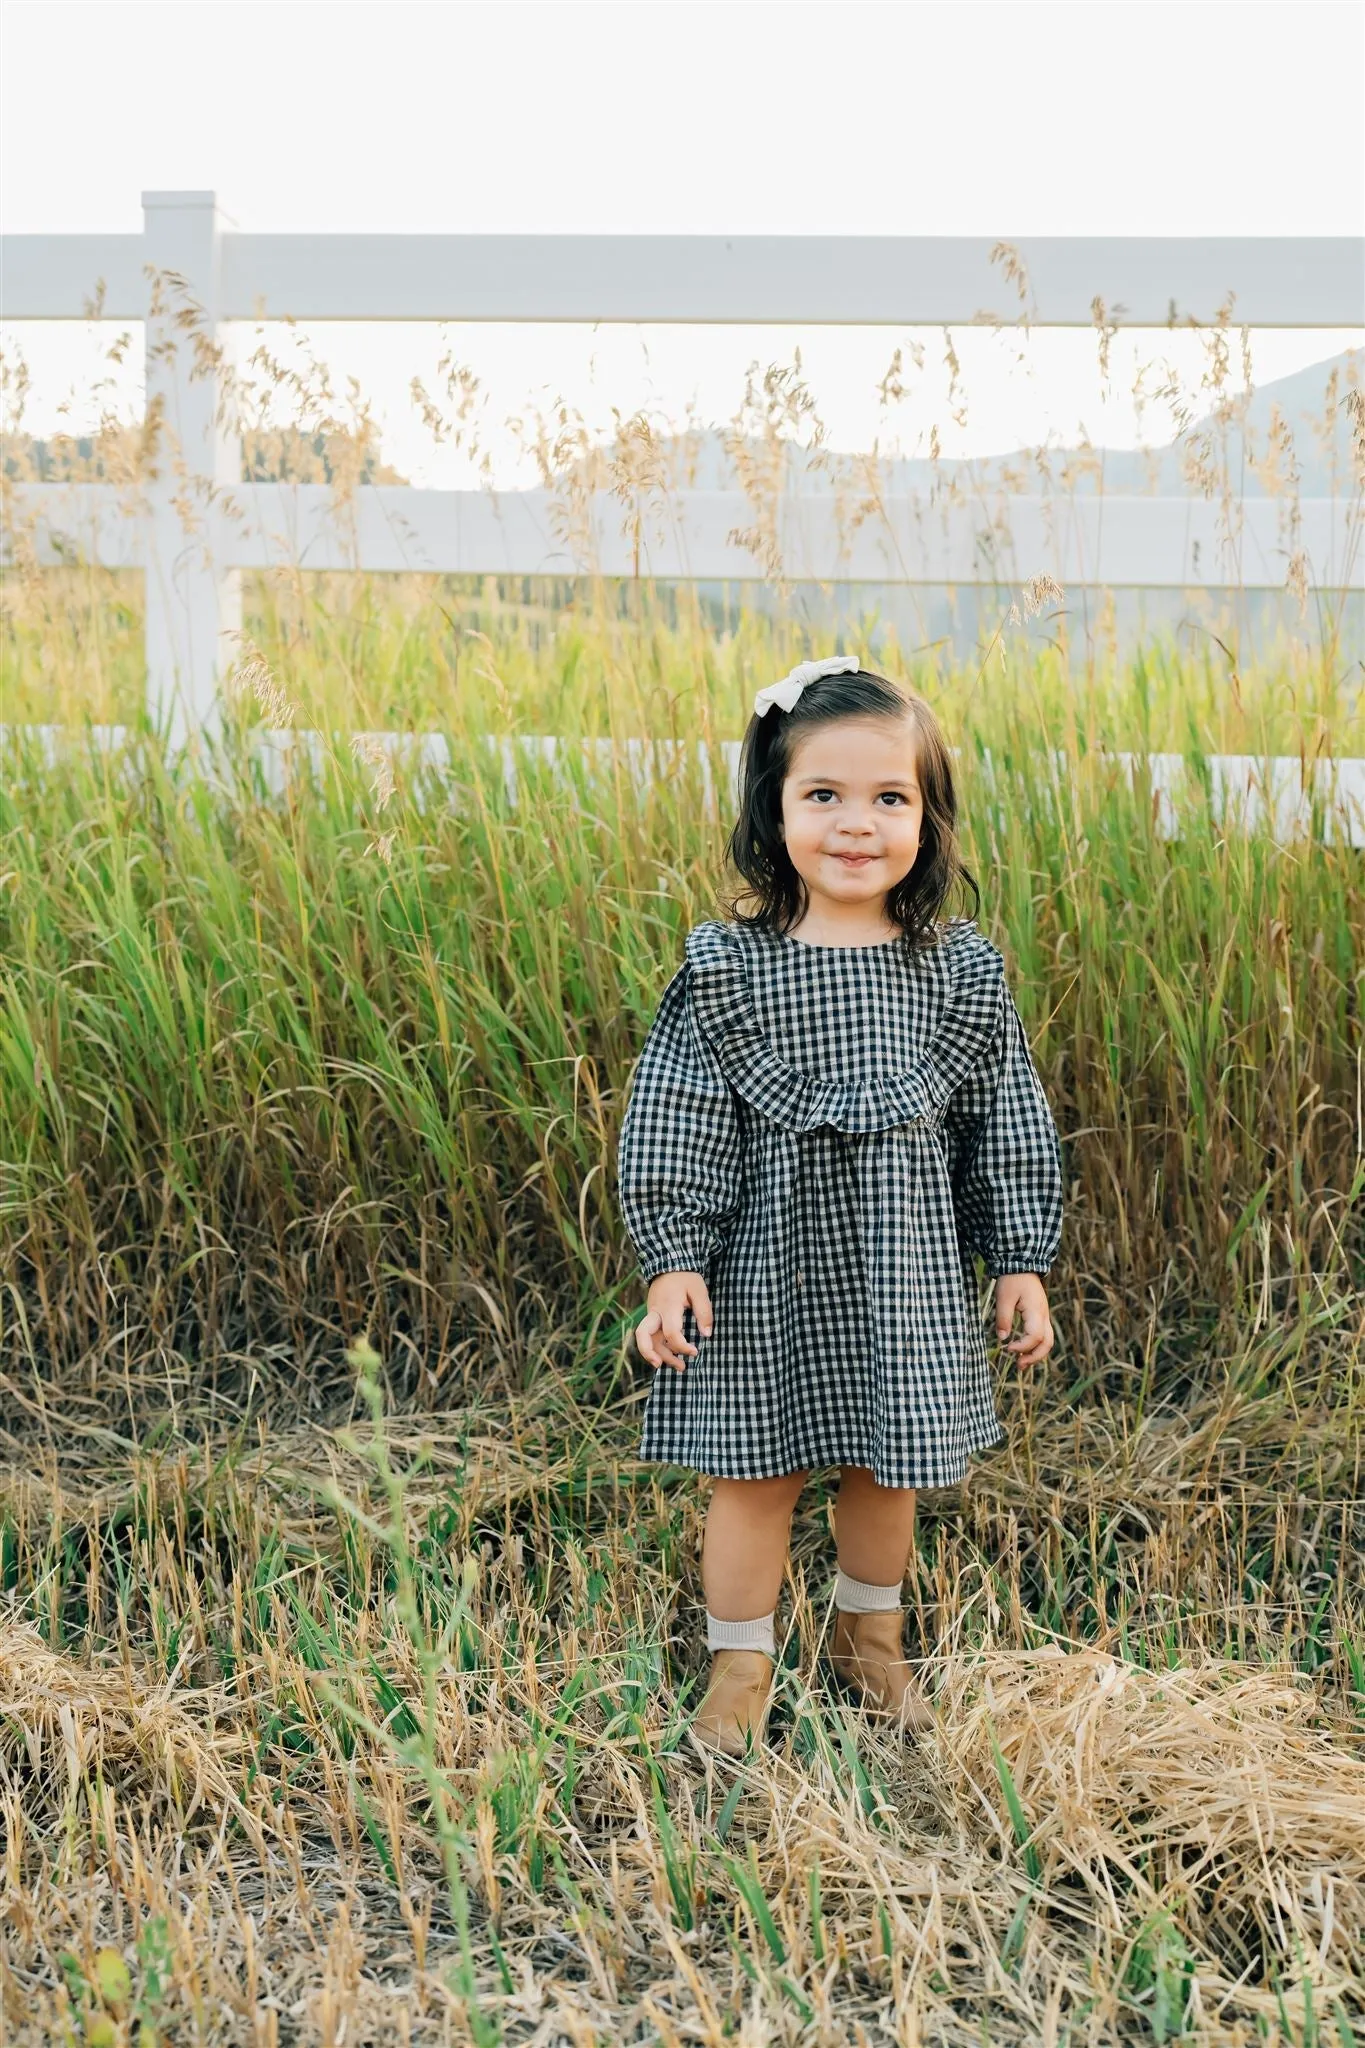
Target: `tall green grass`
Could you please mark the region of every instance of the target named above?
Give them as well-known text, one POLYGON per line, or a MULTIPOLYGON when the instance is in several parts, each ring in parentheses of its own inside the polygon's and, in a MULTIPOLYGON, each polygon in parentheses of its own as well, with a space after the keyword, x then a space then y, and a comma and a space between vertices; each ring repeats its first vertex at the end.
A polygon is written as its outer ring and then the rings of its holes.
MULTIPOLYGON (((656 785, 636 786, 622 754, 596 776, 571 750, 557 771, 524 756, 513 805, 489 733, 680 737, 707 749, 714 789, 729 788, 719 742, 739 734, 753 685, 802 647, 761 619, 714 643, 692 624, 583 614, 537 644, 524 618, 464 642, 464 688, 443 700, 450 769, 399 766, 396 788, 352 752, 321 697, 318 647, 272 645, 276 717, 334 725, 320 760, 272 796, 239 701, 207 773, 174 772, 145 723, 116 754, 80 748, 50 765, 23 735, 10 740, 0 812, 0 1159, 4 1159, 4 1356, 72 1385, 156 1356, 171 1379, 228 1372, 311 1377, 366 1323, 416 1389, 466 1371, 483 1332, 521 1333, 525 1373, 582 1362, 581 1331, 617 1328, 637 1295, 614 1198, 613 1151, 632 1061, 690 923, 716 911, 728 806, 711 804, 695 752, 656 785)), ((982 926, 1002 945, 1062 1134, 1069 1197, 1059 1287, 1081 1332, 1165 1304, 1178 1348, 1230 1319, 1330 1316, 1360 1251, 1363 860, 1342 835, 1278 845, 1265 827, 1220 826, 1205 799, 1202 760, 1214 737, 1279 752, 1350 749, 1350 693, 1310 666, 1233 681, 1165 654, 1090 681, 1006 635, 980 669, 951 673, 880 655, 931 697, 958 747, 966 856, 983 889, 982 926), (1130 788, 1103 749, 1177 746, 1195 771, 1177 840, 1164 840, 1143 773, 1130 788)), ((371 683, 365 723, 403 723, 371 683)))
MULTIPOLYGON (((814 625, 798 595, 769 614, 750 605, 743 583, 707 598, 689 586, 576 579, 316 573, 299 570, 244 575, 246 631, 289 693, 295 723, 332 729, 608 731, 618 713, 630 713, 630 730, 662 730, 707 714, 730 736, 742 732, 755 688, 810 652, 825 652, 834 639, 914 682, 986 728, 1022 695, 1030 718, 1056 734, 1074 725, 1080 744, 1218 753, 1365 752, 1365 708, 1359 667, 1342 648, 1350 637, 1349 602, 1319 593, 1312 641, 1262 635, 1254 653, 1238 633, 1238 606, 1196 592, 1178 629, 1148 636, 1122 658, 1116 621, 1102 594, 1077 595, 1016 627, 1003 624, 1014 590, 998 592, 999 636, 986 632, 969 663, 938 641, 906 641, 872 604, 835 627, 814 625)), ((34 569, 20 563, 9 575, 0 616, 0 722, 137 724, 145 697, 141 577, 92 565, 34 569)), ((833 617, 830 592, 815 591, 813 611, 833 617)))

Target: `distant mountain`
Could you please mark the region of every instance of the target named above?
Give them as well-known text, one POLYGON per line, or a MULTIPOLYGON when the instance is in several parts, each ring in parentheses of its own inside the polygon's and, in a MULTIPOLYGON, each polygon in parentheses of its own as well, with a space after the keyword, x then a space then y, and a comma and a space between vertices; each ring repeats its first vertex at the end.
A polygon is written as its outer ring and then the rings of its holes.
MULTIPOLYGON (((880 466, 881 488, 891 495, 919 496, 956 487, 967 494, 1034 493, 1073 488, 1079 493, 1178 495, 1200 489, 1199 472, 1226 472, 1238 495, 1260 496, 1272 491, 1275 475, 1287 481, 1296 470, 1299 496, 1352 495, 1351 422, 1346 403, 1348 391, 1365 389, 1365 349, 1354 349, 1254 388, 1250 395, 1230 389, 1223 418, 1209 411, 1192 420, 1174 442, 1142 451, 1071 447, 1044 450, 1042 467, 1035 449, 967 459, 887 458, 880 466)), ((711 428, 656 443, 656 461, 675 484, 702 490, 735 489, 738 481, 736 465, 718 430, 711 428)), ((857 491, 856 456, 834 453, 829 466, 814 464, 809 450, 788 446, 788 488, 809 496, 832 493, 842 476, 845 488, 857 491)), ((752 439, 745 444, 744 458, 762 469, 767 450, 752 439)))
MULTIPOLYGON (((1204 412, 1173 442, 1144 451, 1077 448, 1023 449, 972 459, 885 458, 879 465, 879 487, 892 496, 928 497, 935 490, 972 496, 1073 490, 1082 493, 1178 495, 1199 489, 1199 471, 1226 472, 1235 492, 1251 497, 1268 494, 1277 474, 1305 497, 1353 494, 1352 423, 1346 395, 1365 389, 1365 350, 1358 347, 1242 394, 1231 390, 1223 418, 1204 412)), ((383 460, 378 440, 342 432, 305 432, 293 427, 277 430, 250 429, 243 438, 243 480, 403 484, 407 479, 383 460)), ((733 490, 739 487, 741 466, 766 479, 771 451, 757 439, 746 440, 736 459, 716 427, 683 434, 627 442, 620 469, 645 491, 666 478, 668 489, 733 490)), ((91 437, 4 435, 0 466, 11 479, 126 479, 138 472, 140 429, 120 424, 91 437)), ((783 442, 787 490, 803 495, 866 494, 855 453, 825 450, 824 461, 791 442, 783 442)), ((578 476, 610 489, 619 479, 606 471, 614 451, 607 443, 559 471, 562 484, 578 476)))

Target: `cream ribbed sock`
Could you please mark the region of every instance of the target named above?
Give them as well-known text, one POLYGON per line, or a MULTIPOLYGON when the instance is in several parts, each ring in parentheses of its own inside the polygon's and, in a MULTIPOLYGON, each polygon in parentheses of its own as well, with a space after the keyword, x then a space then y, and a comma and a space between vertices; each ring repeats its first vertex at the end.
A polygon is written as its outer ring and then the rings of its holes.
POLYGON ((766 1615, 738 1621, 722 1619, 706 1612, 708 1650, 713 1651, 722 1648, 753 1648, 763 1650, 775 1661, 775 1609, 766 1615))
POLYGON ((838 1611, 864 1613, 893 1610, 902 1604, 902 1581, 885 1587, 854 1579, 840 1568, 836 1569, 835 1606, 838 1611))

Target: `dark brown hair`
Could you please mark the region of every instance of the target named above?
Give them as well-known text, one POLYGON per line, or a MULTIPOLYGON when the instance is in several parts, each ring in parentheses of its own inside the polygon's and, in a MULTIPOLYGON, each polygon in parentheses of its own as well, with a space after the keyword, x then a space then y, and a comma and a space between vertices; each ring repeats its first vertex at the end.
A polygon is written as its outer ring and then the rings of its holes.
POLYGON ((781 833, 783 785, 799 739, 814 726, 855 718, 910 719, 915 729, 923 816, 919 851, 911 870, 886 894, 886 913, 917 949, 938 943, 940 913, 954 887, 971 892, 974 919, 982 901, 976 880, 961 859, 956 829, 956 800, 950 750, 933 709, 915 691, 862 668, 821 679, 805 687, 790 713, 775 705, 763 716, 753 713, 740 749, 740 811, 727 845, 726 856, 748 885, 725 907, 736 921, 785 934, 806 909, 807 888, 792 863, 781 833), (744 915, 737 903, 756 900, 757 908, 744 915))

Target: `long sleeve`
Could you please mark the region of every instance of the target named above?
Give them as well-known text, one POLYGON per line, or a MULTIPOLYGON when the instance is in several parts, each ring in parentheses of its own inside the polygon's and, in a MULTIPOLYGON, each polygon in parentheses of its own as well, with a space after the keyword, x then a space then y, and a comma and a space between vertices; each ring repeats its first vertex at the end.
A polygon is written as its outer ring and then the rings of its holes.
POLYGON ((1030 1046, 1011 991, 1003 982, 1000 1019, 988 1054, 948 1100, 944 1126, 948 1142, 955 1205, 961 1234, 994 1279, 1010 1273, 1047 1274, 1059 1247, 1062 1216, 1062 1178, 1059 1143, 1052 1113, 1032 1058, 1030 1046))
POLYGON ((621 1213, 646 1283, 665 1271, 696 1271, 711 1283, 712 1263, 725 1238, 725 1227, 739 1204, 743 1133, 737 1100, 693 1014, 689 988, 691 968, 685 963, 665 989, 636 1067, 618 1143, 617 1168, 621 1213))

